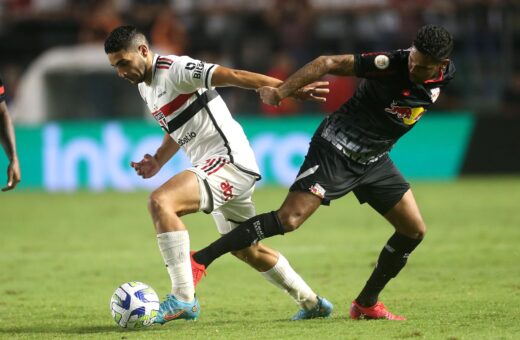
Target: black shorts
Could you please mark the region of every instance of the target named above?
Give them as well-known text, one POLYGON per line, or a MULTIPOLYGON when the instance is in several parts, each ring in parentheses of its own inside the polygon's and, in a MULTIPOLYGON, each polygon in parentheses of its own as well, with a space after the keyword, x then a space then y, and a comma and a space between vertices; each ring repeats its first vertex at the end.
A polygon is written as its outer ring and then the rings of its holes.
POLYGON ((405 192, 409 190, 410 186, 396 167, 388 155, 369 165, 362 165, 351 160, 341 154, 331 145, 326 141, 314 139, 311 143, 304 162, 299 171, 297 178, 290 188, 290 191, 308 191, 322 198, 322 204, 329 205, 331 200, 337 199, 353 191, 360 204, 367 203, 382 215, 386 213, 400 201, 405 192))

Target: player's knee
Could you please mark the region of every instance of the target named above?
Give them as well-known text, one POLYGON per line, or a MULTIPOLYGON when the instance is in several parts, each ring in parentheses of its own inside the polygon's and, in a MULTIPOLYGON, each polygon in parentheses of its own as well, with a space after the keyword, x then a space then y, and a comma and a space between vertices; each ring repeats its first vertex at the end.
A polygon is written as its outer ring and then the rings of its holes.
POLYGON ((159 214, 167 209, 169 205, 168 200, 166 195, 165 195, 160 191, 156 190, 151 193, 149 197, 148 204, 148 208, 151 214, 155 215, 159 214))
POLYGON ((303 219, 303 214, 297 211, 288 211, 284 209, 277 210, 277 214, 281 224, 286 232, 290 232, 295 230, 299 228, 303 222, 304 218, 303 219))
POLYGON ((408 233, 407 231, 408 236, 414 239, 422 239, 425 237, 427 228, 425 223, 423 222, 425 221, 420 220, 415 223, 410 227, 412 228, 408 228, 408 233))
POLYGON ((427 230, 427 227, 424 221, 421 221, 421 223, 418 227, 417 234, 417 238, 420 239, 424 238, 426 234, 427 230))

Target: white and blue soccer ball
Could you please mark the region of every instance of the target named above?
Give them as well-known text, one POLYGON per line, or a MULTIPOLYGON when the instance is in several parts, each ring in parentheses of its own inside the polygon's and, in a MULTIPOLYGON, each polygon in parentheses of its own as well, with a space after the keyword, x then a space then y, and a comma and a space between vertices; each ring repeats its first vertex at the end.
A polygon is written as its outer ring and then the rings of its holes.
POLYGON ((110 303, 110 307, 113 318, 118 325, 124 328, 136 328, 149 326, 153 324, 159 310, 160 301, 156 293, 153 288, 142 282, 132 281, 123 284, 117 288, 112 296, 110 303))

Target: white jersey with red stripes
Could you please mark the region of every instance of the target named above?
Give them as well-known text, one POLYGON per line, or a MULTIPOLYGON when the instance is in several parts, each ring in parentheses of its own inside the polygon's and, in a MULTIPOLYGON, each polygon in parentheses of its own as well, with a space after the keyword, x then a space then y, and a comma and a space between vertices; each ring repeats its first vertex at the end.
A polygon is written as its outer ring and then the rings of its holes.
POLYGON ((207 63, 184 56, 169 55, 165 56, 154 55, 152 81, 149 86, 143 82, 138 85, 139 91, 152 114, 164 130, 179 144, 191 161, 194 166, 201 166, 209 159, 222 158, 231 163, 235 164, 238 168, 255 175, 260 174, 253 151, 242 128, 232 117, 225 103, 211 85, 212 75, 218 65, 207 63))

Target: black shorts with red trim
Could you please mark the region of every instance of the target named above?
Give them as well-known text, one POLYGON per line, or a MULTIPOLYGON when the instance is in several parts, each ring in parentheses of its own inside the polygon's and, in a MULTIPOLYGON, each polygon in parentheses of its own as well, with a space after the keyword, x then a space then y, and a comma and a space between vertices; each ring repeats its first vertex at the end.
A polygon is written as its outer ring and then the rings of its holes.
POLYGON ((400 201, 406 191, 410 188, 410 184, 406 181, 387 154, 374 163, 364 165, 354 162, 343 155, 328 142, 318 137, 311 142, 307 155, 295 181, 290 188, 290 191, 309 191, 322 199, 322 205, 329 205, 330 201, 341 197, 353 191, 360 204, 367 203, 382 215, 386 213, 400 201))

